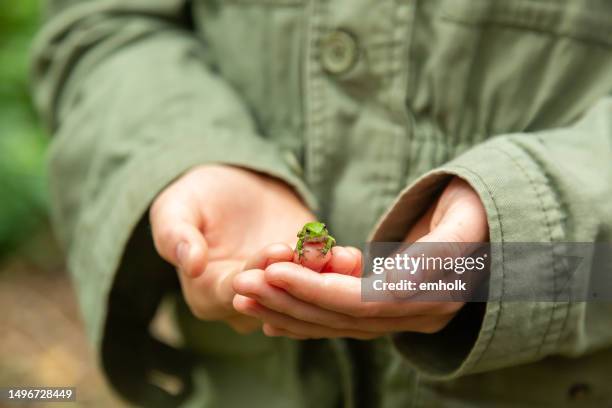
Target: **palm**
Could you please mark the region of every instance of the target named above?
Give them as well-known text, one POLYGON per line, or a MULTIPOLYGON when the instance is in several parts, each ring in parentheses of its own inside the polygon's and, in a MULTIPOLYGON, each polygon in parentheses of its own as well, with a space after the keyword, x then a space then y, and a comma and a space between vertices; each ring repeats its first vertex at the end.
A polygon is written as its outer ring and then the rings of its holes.
POLYGON ((287 187, 274 181, 236 169, 223 169, 223 177, 216 177, 213 183, 209 181, 198 195, 199 206, 203 211, 202 217, 207 221, 203 227, 204 236, 209 246, 209 267, 212 263, 229 261, 243 263, 257 251, 269 244, 275 242, 293 243, 296 239, 296 233, 304 223, 315 218, 312 214, 291 192, 287 193, 287 187))
POLYGON ((224 319, 235 327, 245 327, 243 319, 252 319, 245 316, 238 317, 232 306, 233 293, 232 278, 243 269, 247 260, 268 244, 275 242, 291 243, 297 239, 295 235, 302 225, 314 218, 312 214, 297 197, 293 191, 280 181, 249 171, 227 166, 203 166, 191 170, 167 188, 156 200, 151 210, 151 217, 156 245, 160 254, 184 272, 179 274, 185 297, 195 315, 203 319, 224 319), (181 243, 187 243, 187 250, 181 252, 181 243))

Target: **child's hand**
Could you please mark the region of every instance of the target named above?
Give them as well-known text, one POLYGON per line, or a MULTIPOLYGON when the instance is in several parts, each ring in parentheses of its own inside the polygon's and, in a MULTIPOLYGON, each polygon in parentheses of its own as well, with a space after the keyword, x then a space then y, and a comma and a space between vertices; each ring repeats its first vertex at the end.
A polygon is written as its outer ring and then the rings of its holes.
MULTIPOLYGON (((302 258, 287 244, 278 243, 267 246, 246 263, 245 272, 235 275, 233 282, 234 289, 238 293, 234 298, 234 305, 235 309, 247 315, 264 321, 263 331, 269 335, 283 335, 294 338, 306 338, 310 337, 278 328, 278 323, 292 319, 284 314, 283 310, 295 308, 302 310, 306 313, 317 313, 316 308, 293 298, 285 291, 267 282, 265 276, 265 271, 272 265, 283 265, 295 269, 296 273, 307 274, 338 274, 356 277, 361 276, 361 252, 357 248, 336 246, 331 249, 327 254, 323 255, 320 248, 315 245, 305 245, 302 258)), ((355 336, 360 338, 368 334, 357 331, 342 331, 341 336, 355 336)), ((339 337, 335 331, 328 329, 323 329, 324 337, 339 337)))
POLYGON ((335 246, 325 255, 322 254, 320 248, 315 245, 308 245, 304 247, 304 252, 301 259, 290 245, 283 243, 276 243, 267 246, 256 253, 245 265, 245 271, 252 269, 264 269, 271 264, 282 262, 292 262, 299 266, 317 272, 331 272, 354 276, 361 276, 361 251, 353 247, 347 247, 335 246))
POLYGON ((291 261, 304 267, 317 272, 330 272, 344 274, 354 276, 361 276, 361 251, 353 247, 344 247, 338 246, 332 247, 330 251, 325 254, 322 254, 324 243, 309 243, 304 245, 303 254, 301 257, 293 250, 293 256, 284 261, 291 261))
MULTIPOLYGON (((245 314, 262 320, 264 332, 271 336, 285 336, 298 339, 315 338, 350 337, 361 339, 369 339, 395 332, 407 331, 433 333, 443 329, 463 306, 461 302, 363 302, 361 298, 361 283, 358 277, 342 273, 318 273, 292 262, 277 262, 266 267, 264 271, 250 271, 235 278, 234 287, 238 294, 234 300, 235 308, 245 314)), ((488 240, 488 228, 485 210, 476 192, 464 181, 456 179, 447 186, 440 198, 407 235, 406 241, 451 242, 482 242, 488 240)), ((459 252, 448 256, 463 256, 459 252)), ((334 263, 334 254, 329 262, 334 263)))
POLYGON ((234 294, 232 283, 233 276, 243 270, 246 260, 267 243, 276 241, 293 242, 297 231, 306 222, 315 218, 289 187, 275 179, 246 170, 228 166, 201 166, 190 171, 169 186, 157 197, 150 211, 150 218, 156 248, 160 255, 180 271, 179 276, 184 296, 194 315, 205 320, 224 320, 239 332, 249 332, 262 325, 259 321, 235 311, 232 305, 234 294))

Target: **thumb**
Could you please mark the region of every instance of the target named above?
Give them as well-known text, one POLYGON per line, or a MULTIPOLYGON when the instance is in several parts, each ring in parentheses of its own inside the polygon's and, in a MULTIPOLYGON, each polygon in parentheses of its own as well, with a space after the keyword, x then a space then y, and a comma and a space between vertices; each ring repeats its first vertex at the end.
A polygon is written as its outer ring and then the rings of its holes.
POLYGON ((431 230, 416 241, 409 251, 422 250, 428 256, 446 258, 457 258, 467 256, 482 248, 482 242, 488 241, 488 226, 486 212, 476 192, 462 180, 463 185, 457 190, 446 196, 442 196, 432 216, 431 230))
MULTIPOLYGON (((486 212, 478 195, 468 184, 461 180, 457 179, 449 185, 436 204, 432 213, 427 214, 422 221, 430 220, 430 229, 413 243, 402 253, 411 258, 422 258, 422 262, 416 270, 407 271, 401 270, 395 270, 388 274, 387 280, 395 282, 407 279, 417 283, 421 282, 442 280, 454 277, 454 275, 441 267, 439 261, 454 258, 467 257, 484 248, 482 242, 488 241, 488 228, 486 212), (433 261, 425 264, 425 260, 433 261)), ((408 296, 401 292, 399 296, 408 296)))
POLYGON ((152 207, 150 213, 150 220, 155 246, 160 256, 175 266, 189 277, 194 278, 198 277, 206 267, 208 250, 208 245, 201 231, 202 219, 200 213, 195 206, 182 203, 168 197, 161 196, 152 207))
POLYGON ((429 242, 483 242, 488 241, 488 225, 486 211, 478 194, 468 183, 456 177, 446 188, 436 204, 432 215, 429 233, 422 238, 429 242))

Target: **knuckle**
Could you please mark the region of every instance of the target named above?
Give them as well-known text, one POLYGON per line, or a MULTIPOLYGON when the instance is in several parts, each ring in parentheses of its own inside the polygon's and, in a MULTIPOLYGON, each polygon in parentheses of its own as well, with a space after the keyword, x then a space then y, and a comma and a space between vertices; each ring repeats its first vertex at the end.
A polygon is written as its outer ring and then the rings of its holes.
POLYGON ((187 293, 184 296, 188 307, 193 316, 199 320, 205 321, 209 321, 215 318, 211 313, 208 307, 201 303, 195 300, 187 293))
POLYGON ((334 291, 334 283, 328 274, 324 274, 323 279, 321 283, 321 291, 310 291, 309 298, 310 296, 309 302, 314 303, 318 303, 324 299, 323 294, 328 294, 334 291))
POLYGON ((356 316, 360 318, 374 318, 380 316, 381 312, 383 306, 378 303, 360 303, 356 311, 356 316))
POLYGON ((234 305, 234 296, 219 296, 219 306, 221 309, 230 311, 232 310, 238 312, 234 305))
POLYGON ((454 258, 461 257, 464 251, 461 243, 465 241, 459 232, 450 232, 447 238, 449 241, 445 245, 445 252, 447 256, 454 258))
POLYGON ((346 330, 356 326, 357 321, 356 323, 355 319, 349 316, 339 316, 333 319, 333 326, 338 329, 342 330, 346 330))
POLYGON ((167 258, 171 255, 168 251, 167 248, 172 244, 175 239, 176 233, 172 227, 161 227, 153 231, 153 235, 154 245, 158 253, 163 256, 167 258))
POLYGON ((266 336, 271 337, 277 337, 282 335, 283 332, 284 331, 274 326, 271 326, 267 324, 263 326, 263 331, 266 336))
POLYGON ((320 298, 318 294, 308 290, 304 290, 300 289, 301 290, 296 291, 297 297, 298 297, 303 301, 310 304, 319 304, 320 302, 320 298))
POLYGON ((209 316, 203 308, 194 306, 192 303, 188 303, 189 308, 191 312, 197 319, 202 320, 209 320, 209 316))

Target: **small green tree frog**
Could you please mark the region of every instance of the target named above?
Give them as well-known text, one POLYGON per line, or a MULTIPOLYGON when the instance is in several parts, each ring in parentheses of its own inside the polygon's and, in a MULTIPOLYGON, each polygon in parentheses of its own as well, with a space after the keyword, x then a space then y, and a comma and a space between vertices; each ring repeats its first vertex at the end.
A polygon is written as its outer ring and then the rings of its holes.
POLYGON ((336 245, 336 241, 329 233, 324 223, 315 221, 313 222, 306 223, 297 235, 298 239, 295 250, 298 254, 299 259, 303 256, 304 250, 304 245, 308 243, 324 243, 324 247, 320 250, 322 255, 326 255, 332 247, 336 245))

